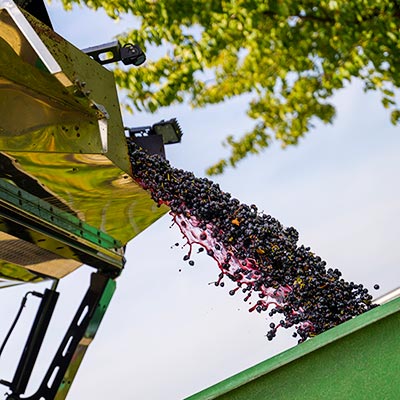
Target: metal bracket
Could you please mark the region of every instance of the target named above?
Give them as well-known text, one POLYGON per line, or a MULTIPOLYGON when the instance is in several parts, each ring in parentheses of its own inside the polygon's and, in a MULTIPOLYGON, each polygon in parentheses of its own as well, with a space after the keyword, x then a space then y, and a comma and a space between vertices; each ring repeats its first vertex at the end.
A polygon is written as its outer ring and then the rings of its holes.
POLYGON ((96 61, 102 65, 122 61, 126 65, 133 65, 138 66, 144 63, 146 59, 145 54, 139 45, 129 43, 122 46, 117 39, 111 42, 87 48, 81 51, 85 53, 91 57, 96 61))
MULTIPOLYGON (((93 339, 109 304, 116 287, 115 281, 100 273, 92 273, 91 278, 91 283, 50 365, 38 390, 32 395, 28 397, 23 397, 23 400, 61 400, 65 398, 80 365, 87 348, 93 339)), ((26 347, 12 383, 8 385, 11 391, 6 400, 22 400, 21 396, 25 391, 38 351, 37 345, 43 341, 43 337, 39 337, 34 341, 28 339, 27 346, 31 343, 35 346, 34 351, 26 347), (34 357, 24 357, 24 354, 32 353, 34 357)), ((38 312, 38 318, 48 320, 46 312, 40 316, 38 312)), ((35 325, 31 331, 37 331, 35 325)))

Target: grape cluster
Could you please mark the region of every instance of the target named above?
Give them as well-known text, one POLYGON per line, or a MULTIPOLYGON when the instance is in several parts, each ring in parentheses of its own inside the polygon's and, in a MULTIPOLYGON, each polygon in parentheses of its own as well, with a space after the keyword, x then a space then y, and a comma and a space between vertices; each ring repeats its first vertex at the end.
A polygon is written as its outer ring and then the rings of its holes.
POLYGON ((301 342, 372 308, 372 297, 363 285, 345 281, 338 269, 326 268, 326 262, 302 245, 298 246, 298 232, 292 227, 286 228, 275 218, 259 212, 256 206, 243 204, 228 193, 222 191, 219 186, 208 179, 195 177, 193 173, 171 167, 168 161, 158 156, 148 154, 131 142, 129 148, 134 178, 138 184, 150 192, 153 199, 158 205, 165 204, 169 206, 173 220, 179 227, 189 246, 189 252, 183 259, 193 264, 191 259, 192 245, 196 244, 217 262, 220 272, 216 285, 224 286, 223 278, 227 277, 236 283, 236 288, 231 290, 228 294, 233 295, 240 290, 245 294, 244 301, 254 298, 250 311, 267 312, 271 317, 278 313, 282 316, 278 324, 271 322, 267 337, 271 341, 275 336, 278 328, 295 328, 293 335, 301 342))

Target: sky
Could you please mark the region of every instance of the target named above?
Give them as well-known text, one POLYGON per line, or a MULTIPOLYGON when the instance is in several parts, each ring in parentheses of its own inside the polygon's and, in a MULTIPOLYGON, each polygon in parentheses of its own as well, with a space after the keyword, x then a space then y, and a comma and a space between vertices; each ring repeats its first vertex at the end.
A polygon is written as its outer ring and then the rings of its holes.
MULTIPOLYGON (((197 255, 193 268, 181 260, 186 250, 174 246, 175 242, 184 243, 178 230, 171 226, 171 218, 166 215, 129 243, 126 256, 127 264, 123 273, 117 281, 117 290, 97 335, 88 351, 69 394, 68 399, 168 400, 182 399, 297 344, 288 332, 281 331, 271 343, 265 337, 270 321, 263 315, 248 312, 248 307, 239 296, 228 296, 229 284, 222 288, 213 286, 220 271, 210 257, 197 255)), ((228 169, 224 175, 213 178, 225 190, 244 203, 257 205, 260 210, 277 218, 286 226, 293 226, 300 232, 300 241, 326 260, 329 266, 342 270, 345 279, 365 284, 376 298, 400 286, 398 239, 400 235, 400 188, 398 182, 400 167, 400 130, 390 124, 389 116, 375 93, 363 93, 360 83, 356 81, 335 95, 334 102, 337 108, 337 117, 331 126, 318 125, 297 146, 283 150, 277 145, 243 161, 234 169, 228 169), (380 290, 373 290, 374 284, 380 284, 380 290)), ((167 157, 173 166, 194 172, 198 176, 204 176, 205 168, 227 154, 221 142, 229 134, 246 131, 253 123, 245 114, 248 97, 244 96, 221 104, 194 111, 185 105, 164 109, 155 114, 124 115, 125 126, 140 126, 175 117, 180 121, 184 134, 182 143, 167 147, 167 157)), ((79 48, 108 42, 135 22, 129 19, 114 23, 101 12, 95 13, 79 6, 67 14, 56 0, 48 8, 55 30, 79 48)), ((61 297, 27 394, 34 391, 88 286, 91 268, 84 267, 60 281, 61 297)), ((11 379, 35 309, 35 301, 30 301, 0 362, 0 379, 11 379)), ((0 340, 4 337, 17 311, 21 297, 28 290, 42 290, 50 284, 20 285, 0 292, 0 300, 5 306, 0 309, 0 340)))

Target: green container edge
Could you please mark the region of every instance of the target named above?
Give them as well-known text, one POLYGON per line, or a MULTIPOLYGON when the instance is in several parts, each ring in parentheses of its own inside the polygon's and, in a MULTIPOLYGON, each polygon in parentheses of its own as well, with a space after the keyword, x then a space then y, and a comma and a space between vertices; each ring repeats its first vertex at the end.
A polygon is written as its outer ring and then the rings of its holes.
POLYGON ((322 348, 336 341, 390 316, 400 311, 400 298, 397 298, 387 303, 379 306, 354 318, 339 325, 279 354, 249 368, 222 381, 188 397, 184 400, 211 400, 226 394, 271 372, 322 348))

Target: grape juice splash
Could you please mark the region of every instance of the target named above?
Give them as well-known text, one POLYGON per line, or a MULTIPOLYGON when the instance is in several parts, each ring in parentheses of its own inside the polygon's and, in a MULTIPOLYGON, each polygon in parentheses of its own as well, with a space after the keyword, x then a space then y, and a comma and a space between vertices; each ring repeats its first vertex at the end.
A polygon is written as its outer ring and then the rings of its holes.
POLYGON ((218 185, 205 178, 196 178, 193 173, 171 167, 169 162, 158 156, 149 155, 134 144, 130 144, 129 149, 135 181, 150 193, 155 203, 168 205, 173 220, 179 227, 189 246, 189 253, 183 258, 193 264, 191 259, 192 247, 196 244, 215 260, 220 270, 219 278, 215 285, 224 285, 223 279, 227 277, 238 285, 228 293, 234 295, 238 290, 244 293, 244 302, 252 298, 251 310, 259 313, 268 312, 269 316, 280 313, 281 319, 277 325, 271 322, 267 338, 271 341, 275 336, 278 328, 295 328, 294 337, 298 336, 301 342, 372 308, 372 297, 363 285, 345 281, 338 269, 326 268, 326 263, 318 256, 312 253, 308 247, 298 246, 298 233, 293 227, 285 228, 279 221, 272 217, 259 212, 256 206, 242 204, 228 193, 221 191, 218 185))

